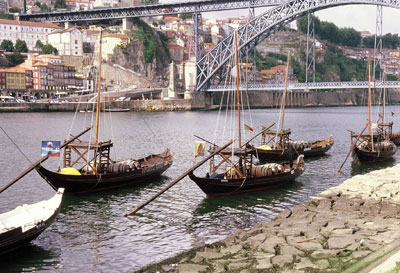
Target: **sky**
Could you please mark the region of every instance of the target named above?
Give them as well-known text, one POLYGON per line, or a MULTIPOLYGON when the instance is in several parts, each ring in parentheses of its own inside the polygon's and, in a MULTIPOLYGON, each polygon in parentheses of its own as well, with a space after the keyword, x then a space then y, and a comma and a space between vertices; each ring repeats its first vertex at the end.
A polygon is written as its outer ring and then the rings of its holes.
MULTIPOLYGON (((334 23, 339 27, 350 27, 355 29, 358 31, 368 31, 372 33, 376 33, 376 14, 377 10, 376 6, 366 5, 349 5, 339 7, 331 8, 316 12, 315 14, 320 20, 334 23)), ((389 33, 396 34, 400 34, 400 10, 398 9, 384 7, 382 12, 383 16, 382 25, 383 34, 389 33)), ((220 12, 211 12, 202 14, 204 18, 221 18, 234 17, 247 16, 248 12, 247 10, 230 10, 232 11, 220 12)), ((160 0, 161 3, 176 3, 183 2, 183 0, 160 0)), ((256 9, 256 16, 266 11, 266 8, 261 9, 256 9)), ((186 0, 185 2, 190 2, 190 0, 186 0)))

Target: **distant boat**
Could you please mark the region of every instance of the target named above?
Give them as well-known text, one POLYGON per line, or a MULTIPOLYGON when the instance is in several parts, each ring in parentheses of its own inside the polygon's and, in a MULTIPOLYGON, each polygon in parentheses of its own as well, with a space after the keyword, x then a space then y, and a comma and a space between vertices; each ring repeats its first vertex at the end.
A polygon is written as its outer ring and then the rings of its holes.
POLYGON ((390 140, 390 138, 392 127, 392 123, 384 123, 384 118, 381 116, 379 120, 382 119, 381 123, 377 123, 373 125, 371 121, 371 89, 370 62, 370 58, 368 61, 368 122, 364 130, 368 127, 368 133, 366 134, 361 133, 357 134, 351 132, 351 138, 353 145, 353 156, 357 162, 363 163, 384 161, 392 159, 393 155, 396 153, 397 149, 396 145, 390 140))
POLYGON ((262 131, 262 137, 261 146, 255 147, 257 158, 262 161, 273 160, 287 160, 292 157, 302 154, 306 158, 323 155, 332 147, 334 143, 332 135, 328 138, 315 141, 294 141, 290 139, 291 129, 285 130, 284 127, 285 110, 287 91, 287 84, 289 65, 290 56, 288 53, 288 58, 285 79, 285 87, 283 91, 282 102, 281 107, 280 128, 276 130, 268 130, 262 131))
POLYGON ((6 213, 0 214, 0 255, 14 250, 28 243, 33 240, 55 221, 60 209, 64 189, 60 188, 57 192, 51 199, 32 204, 26 204, 18 207, 6 213))

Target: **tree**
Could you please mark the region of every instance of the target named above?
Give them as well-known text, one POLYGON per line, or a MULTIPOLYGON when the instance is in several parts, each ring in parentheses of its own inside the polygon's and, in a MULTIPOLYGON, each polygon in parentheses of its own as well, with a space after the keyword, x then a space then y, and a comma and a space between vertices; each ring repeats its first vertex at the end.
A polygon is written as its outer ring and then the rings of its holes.
POLYGON ((56 0, 55 5, 54 3, 54 8, 64 8, 62 9, 67 8, 65 1, 66 0, 56 0))
POLYGON ((6 52, 10 52, 14 51, 14 46, 12 42, 13 41, 7 40, 3 40, 1 44, 0 45, 1 49, 5 50, 6 52))
POLYGON ((24 52, 28 52, 28 48, 27 47, 26 42, 19 39, 16 41, 15 48, 14 47, 15 51, 16 52, 20 52, 18 53, 24 52))
POLYGON ((49 9, 46 3, 42 3, 44 4, 41 4, 40 9, 41 11, 46 12, 44 11, 49 11, 49 9))
POLYGON ((56 48, 49 44, 45 44, 47 45, 43 45, 42 49, 42 53, 47 54, 57 54, 57 52, 58 52, 56 48))
POLYGON ((14 16, 11 14, 4 13, 0 13, 0 19, 3 19, 14 20, 14 16))
POLYGON ((38 0, 37 2, 36 0, 35 5, 40 8, 41 6, 41 4, 38 0))
POLYGON ((42 50, 42 49, 44 45, 40 40, 37 40, 35 44, 35 48, 38 50, 42 50))
POLYGON ((7 55, 6 57, 9 62, 9 67, 13 67, 18 65, 24 62, 24 57, 19 53, 14 53, 10 55, 7 55))
POLYGON ((184 14, 179 14, 179 17, 183 19, 183 20, 192 18, 192 13, 186 13, 184 14))
POLYGON ((156 4, 160 2, 157 0, 142 0, 142 3, 145 4, 156 4))

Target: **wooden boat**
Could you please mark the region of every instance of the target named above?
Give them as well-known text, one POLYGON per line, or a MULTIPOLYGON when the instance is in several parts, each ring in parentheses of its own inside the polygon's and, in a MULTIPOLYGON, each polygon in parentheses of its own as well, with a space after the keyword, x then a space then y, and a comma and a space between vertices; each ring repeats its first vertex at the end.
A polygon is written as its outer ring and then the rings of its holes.
POLYGON ((287 91, 287 87, 289 64, 290 55, 288 53, 288 60, 286 69, 284 90, 282 99, 280 123, 280 128, 276 130, 262 130, 262 136, 261 145, 255 148, 258 159, 262 161, 271 160, 287 160, 292 157, 303 154, 305 158, 324 155, 334 144, 332 135, 326 139, 314 141, 294 141, 290 139, 291 129, 285 130, 284 127, 284 119, 287 91))
POLYGON ((305 158, 320 156, 324 154, 333 146, 334 142, 332 135, 328 139, 319 140, 311 142, 307 141, 292 141, 289 137, 291 133, 291 129, 287 130, 267 130, 262 133, 262 145, 257 147, 256 148, 256 155, 258 159, 262 161, 271 160, 288 160, 290 156, 290 152, 292 157, 298 155, 303 154, 305 158))
MULTIPOLYGON (((162 154, 152 154, 146 157, 139 159, 131 159, 120 161, 115 161, 110 158, 110 151, 113 144, 110 140, 102 142, 98 139, 100 104, 100 85, 101 65, 99 65, 98 74, 96 114, 96 120, 94 141, 82 141, 78 139, 65 145, 63 151, 63 168, 55 172, 51 171, 40 165, 36 167, 37 172, 54 188, 64 187, 66 193, 79 194, 112 189, 129 186, 134 186, 151 181, 160 175, 172 165, 172 156, 167 148, 162 154)), ((99 53, 99 64, 101 64, 101 55, 99 53)), ((101 43, 98 50, 101 54, 101 43)), ((101 31, 100 33, 100 40, 101 42, 101 31)))
POLYGON ((388 123, 384 123, 384 119, 381 115, 380 119, 382 119, 382 123, 378 122, 373 128, 371 120, 371 101, 370 68, 370 64, 368 64, 368 122, 366 127, 368 128, 368 133, 363 135, 363 132, 356 134, 351 131, 351 138, 353 145, 353 152, 352 154, 356 162, 365 163, 384 161, 392 159, 393 155, 396 153, 397 149, 396 145, 390 140, 390 137, 392 128, 392 124, 388 123))
MULTIPOLYGON (((93 169, 91 169, 92 164, 90 163, 79 170, 72 168, 70 164, 66 163, 72 161, 66 160, 65 167, 58 172, 53 172, 40 165, 36 168, 37 172, 49 183, 55 188, 62 187, 66 189, 66 193, 76 194, 80 194, 113 189, 130 186, 136 186, 153 180, 158 177, 172 165, 172 156, 167 148, 162 154, 155 154, 136 160, 131 159, 117 162, 112 161, 108 156, 109 151, 102 150, 110 147, 110 143, 98 143, 98 145, 93 144, 89 146, 93 149, 99 149, 99 155, 101 164, 93 164, 93 169)), ((65 156, 70 155, 70 149, 77 146, 86 145, 79 143, 73 143, 66 146, 64 152, 65 156)))
POLYGON ((32 204, 26 204, 18 207, 6 213, 0 214, 0 255, 14 250, 28 243, 33 240, 55 221, 60 209, 64 189, 60 188, 57 192, 51 199, 32 204))
MULTIPOLYGON (((217 153, 210 158, 210 171, 203 177, 198 176, 192 170, 189 174, 189 176, 203 192, 210 196, 217 195, 228 195, 276 188, 281 187, 291 182, 303 172, 305 168, 303 157, 301 154, 296 161, 282 164, 274 163, 259 165, 254 165, 254 149, 246 147, 247 143, 242 146, 241 139, 241 123, 240 106, 239 75, 238 54, 236 49, 236 86, 237 110, 238 146, 230 151, 226 149, 217 153)), ((209 152, 214 152, 218 147, 214 145, 209 152)), ((237 44, 237 33, 235 33, 235 40, 237 44)))
POLYGON ((224 172, 212 172, 210 176, 208 173, 205 177, 198 177, 192 172, 189 173, 189 177, 194 181, 201 190, 209 196, 229 195, 262 190, 274 189, 286 186, 287 184, 291 183, 304 172, 305 168, 303 157, 301 154, 292 165, 288 162, 280 164, 274 163, 260 165, 249 164, 244 171, 245 174, 238 173, 232 174, 231 170, 236 170, 236 168, 231 168, 224 172))

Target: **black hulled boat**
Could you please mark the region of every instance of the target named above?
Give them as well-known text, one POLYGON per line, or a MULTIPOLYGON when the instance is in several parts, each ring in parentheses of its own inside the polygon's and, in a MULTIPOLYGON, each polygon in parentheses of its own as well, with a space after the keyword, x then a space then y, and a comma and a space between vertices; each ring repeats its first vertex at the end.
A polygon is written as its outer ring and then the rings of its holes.
MULTIPOLYGON (((55 172, 48 170, 42 164, 36 167, 37 172, 55 189, 63 187, 66 193, 80 194, 112 189, 129 186, 135 186, 143 183, 152 181, 159 176, 172 165, 172 156, 168 148, 162 154, 152 154, 146 157, 139 159, 130 159, 119 161, 115 161, 110 158, 110 151, 113 144, 111 140, 100 142, 98 136, 99 128, 100 100, 101 96, 100 92, 101 86, 101 55, 99 53, 99 64, 97 82, 97 93, 95 134, 94 140, 84 141, 77 139, 64 145, 63 162, 63 168, 55 172)), ((102 33, 100 30, 100 39, 99 52, 101 53, 101 42, 102 33)))

